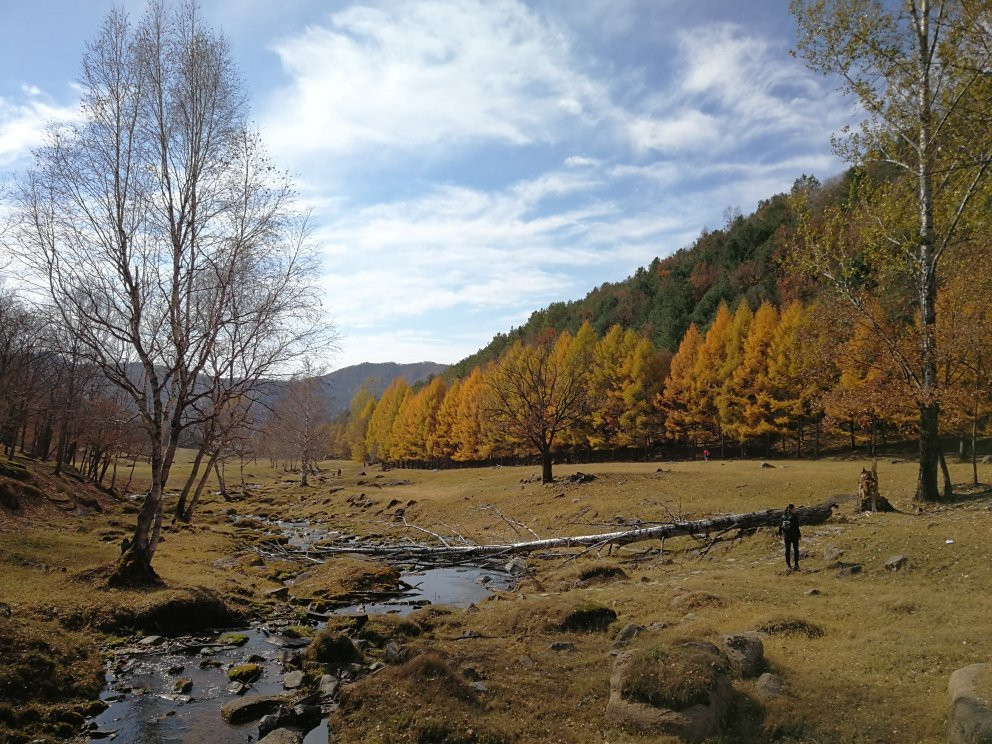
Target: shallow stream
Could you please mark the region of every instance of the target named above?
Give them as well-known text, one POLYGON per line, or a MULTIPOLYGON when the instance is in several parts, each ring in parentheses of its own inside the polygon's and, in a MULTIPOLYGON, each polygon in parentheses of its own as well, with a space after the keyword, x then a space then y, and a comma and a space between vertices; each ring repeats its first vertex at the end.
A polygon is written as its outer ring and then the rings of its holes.
MULTIPOLYGON (((225 629, 225 632, 246 634, 248 641, 241 646, 220 646, 216 641, 220 634, 172 639, 145 638, 136 645, 118 653, 107 674, 107 687, 100 697, 110 704, 108 709, 91 721, 90 741, 105 740, 151 744, 202 742, 206 744, 241 744, 258 741, 258 721, 235 726, 224 722, 219 709, 238 697, 239 691, 228 681, 227 668, 250 661, 263 666, 262 676, 250 685, 246 695, 273 695, 283 693, 284 659, 307 645, 305 640, 288 638, 275 631, 280 626, 261 623, 246 629, 225 629), (193 685, 184 695, 173 688, 180 677, 190 679, 193 685)), ((401 574, 401 589, 396 598, 338 608, 333 614, 350 615, 395 613, 406 614, 427 603, 463 607, 483 600, 495 589, 505 589, 513 584, 511 577, 502 571, 474 566, 461 566, 409 571, 401 574)), ((291 547, 300 548, 328 538, 331 533, 301 522, 273 522, 289 538, 291 547)), ((304 740, 305 744, 326 744, 328 738, 326 717, 304 740)))

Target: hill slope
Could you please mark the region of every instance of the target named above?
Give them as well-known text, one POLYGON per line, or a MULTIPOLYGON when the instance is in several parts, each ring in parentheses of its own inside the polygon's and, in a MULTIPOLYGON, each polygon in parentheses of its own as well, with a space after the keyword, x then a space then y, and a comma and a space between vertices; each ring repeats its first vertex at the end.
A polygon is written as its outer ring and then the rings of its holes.
POLYGON ((346 411, 353 397, 363 385, 368 384, 373 395, 379 397, 393 379, 403 377, 411 386, 437 375, 442 374, 448 369, 448 365, 430 362, 404 364, 390 363, 362 363, 337 370, 321 377, 323 393, 329 413, 333 416, 346 411))
MULTIPOLYGON (((777 194, 764 201, 749 216, 736 215, 721 229, 703 232, 694 243, 663 259, 655 257, 647 267, 640 267, 626 280, 615 283, 604 283, 579 300, 554 303, 533 313, 523 326, 497 335, 487 346, 453 366, 450 374, 461 377, 475 367, 497 357, 516 340, 530 338, 545 328, 575 332, 584 321, 589 321, 600 336, 614 324, 636 330, 652 340, 658 348, 674 352, 691 322, 704 329, 712 320, 721 301, 733 307, 743 298, 755 309, 764 299, 778 304, 805 297, 812 289, 786 273, 782 265, 795 223, 795 217, 788 194, 777 194)), ((819 184, 813 177, 803 175, 792 188, 819 189, 819 184)), ((823 187, 825 192, 847 187, 842 177, 823 187)))

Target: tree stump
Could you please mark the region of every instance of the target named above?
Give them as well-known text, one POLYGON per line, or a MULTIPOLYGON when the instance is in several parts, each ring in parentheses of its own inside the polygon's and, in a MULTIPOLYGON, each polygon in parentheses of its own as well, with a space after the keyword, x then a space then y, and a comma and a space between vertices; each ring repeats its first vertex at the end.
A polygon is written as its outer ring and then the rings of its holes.
POLYGON ((858 497, 858 512, 876 512, 881 511, 888 512, 895 511, 890 502, 879 494, 879 488, 876 463, 873 462, 871 470, 863 469, 859 478, 858 497))

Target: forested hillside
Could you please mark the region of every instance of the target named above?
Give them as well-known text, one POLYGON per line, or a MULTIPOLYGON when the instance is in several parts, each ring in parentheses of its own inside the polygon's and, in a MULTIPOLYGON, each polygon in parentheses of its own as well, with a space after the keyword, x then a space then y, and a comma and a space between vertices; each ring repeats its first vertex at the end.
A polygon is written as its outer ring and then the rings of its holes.
MULTIPOLYGON (((765 300, 777 305, 808 298, 812 288, 784 270, 783 263, 797 219, 788 194, 777 194, 761 202, 751 215, 733 214, 722 229, 704 231, 691 246, 685 247, 663 259, 655 257, 648 266, 638 268, 631 277, 619 283, 604 283, 579 300, 554 303, 533 313, 524 325, 496 336, 485 348, 453 366, 450 375, 461 378, 478 365, 498 358, 516 340, 529 340, 546 328, 575 333, 586 320, 601 337, 613 324, 635 331, 648 338, 660 349, 675 352, 690 323, 706 329, 712 321, 722 301, 734 308, 743 297, 754 310, 765 300)), ((838 178, 821 190, 828 195, 840 194, 846 186, 845 178, 838 178)), ((818 185, 812 176, 802 175, 792 189, 806 189, 818 185)))

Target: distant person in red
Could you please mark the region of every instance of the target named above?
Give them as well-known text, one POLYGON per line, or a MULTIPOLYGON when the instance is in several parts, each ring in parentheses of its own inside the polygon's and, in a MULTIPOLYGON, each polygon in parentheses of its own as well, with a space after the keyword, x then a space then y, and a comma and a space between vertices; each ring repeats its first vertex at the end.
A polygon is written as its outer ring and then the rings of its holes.
POLYGON ((708 461, 709 459, 710 453, 708 449, 704 449, 703 451, 703 455, 704 461, 708 461))

